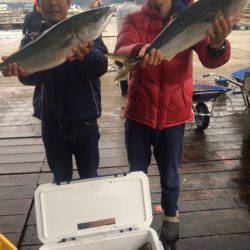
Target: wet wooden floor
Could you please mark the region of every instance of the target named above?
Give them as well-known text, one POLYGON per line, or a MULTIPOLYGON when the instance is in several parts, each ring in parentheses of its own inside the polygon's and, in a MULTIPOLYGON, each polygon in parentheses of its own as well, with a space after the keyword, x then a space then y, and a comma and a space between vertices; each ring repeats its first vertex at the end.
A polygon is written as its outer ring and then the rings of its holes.
MULTIPOLYGON (((185 149, 180 170, 181 178, 181 193, 179 203, 181 215, 180 238, 178 244, 179 250, 199 250, 250 249, 250 145, 243 142, 243 133, 247 123, 245 115, 241 112, 243 105, 242 98, 238 96, 233 98, 233 105, 222 105, 217 109, 209 127, 204 133, 198 132, 194 123, 187 125, 185 136, 185 149)), ((0 78, 0 232, 4 234, 21 249, 38 249, 41 243, 37 237, 35 214, 33 203, 33 194, 38 184, 52 181, 52 177, 47 164, 41 139, 39 122, 31 117, 32 111, 32 88, 20 86, 14 78, 6 79, 0 78)), ((110 73, 103 77, 102 82, 103 116, 99 121, 101 134, 100 147, 100 153, 101 157, 99 174, 111 174, 129 171, 124 145, 123 125, 124 121, 123 116, 124 99, 120 96, 119 88, 112 82, 114 76, 110 73)), ((158 170, 153 159, 149 172, 150 185, 154 218, 152 227, 159 231, 161 224, 161 217, 158 207, 160 200, 160 187, 158 170)), ((217 71, 226 74, 249 64, 249 46, 242 49, 234 42, 233 47, 234 51, 239 50, 240 54, 234 54, 231 62, 217 71)), ((204 72, 210 72, 195 63, 195 75, 200 77, 204 72)), ((242 32, 243 42, 250 38, 249 34, 242 32)), ((76 170, 73 175, 77 177, 76 170)))

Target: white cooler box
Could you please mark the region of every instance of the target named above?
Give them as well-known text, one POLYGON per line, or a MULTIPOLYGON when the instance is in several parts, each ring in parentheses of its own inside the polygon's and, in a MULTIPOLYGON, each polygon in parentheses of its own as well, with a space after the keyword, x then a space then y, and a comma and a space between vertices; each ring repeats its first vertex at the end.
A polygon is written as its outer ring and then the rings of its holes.
POLYGON ((66 249, 75 250, 137 250, 149 241, 153 250, 162 250, 163 246, 159 240, 157 234, 150 226, 152 219, 152 212, 149 185, 147 176, 141 172, 136 172, 123 175, 111 176, 85 180, 75 181, 68 184, 59 185, 51 184, 40 185, 35 192, 35 202, 38 236, 44 245, 39 249, 46 250, 62 250, 66 249))

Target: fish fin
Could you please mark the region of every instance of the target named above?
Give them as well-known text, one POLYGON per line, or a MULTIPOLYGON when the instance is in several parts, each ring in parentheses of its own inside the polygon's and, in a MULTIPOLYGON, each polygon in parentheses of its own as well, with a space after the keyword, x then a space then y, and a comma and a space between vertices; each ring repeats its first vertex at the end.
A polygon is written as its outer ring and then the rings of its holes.
POLYGON ((119 80, 120 79, 131 71, 131 70, 139 61, 139 59, 132 58, 128 56, 124 55, 115 54, 111 53, 106 53, 105 55, 106 57, 111 59, 114 60, 119 67, 119 69, 115 77, 115 81, 119 80))
POLYGON ((125 55, 121 55, 112 53, 106 53, 105 56, 106 57, 119 62, 123 63, 128 60, 129 57, 125 55))
POLYGON ((0 65, 0 71, 3 71, 6 65, 4 62, 1 62, 0 65))
POLYGON ((121 69, 120 68, 116 74, 115 78, 115 82, 116 81, 120 79, 126 75, 130 72, 134 65, 134 63, 127 63, 129 64, 124 64, 121 69))

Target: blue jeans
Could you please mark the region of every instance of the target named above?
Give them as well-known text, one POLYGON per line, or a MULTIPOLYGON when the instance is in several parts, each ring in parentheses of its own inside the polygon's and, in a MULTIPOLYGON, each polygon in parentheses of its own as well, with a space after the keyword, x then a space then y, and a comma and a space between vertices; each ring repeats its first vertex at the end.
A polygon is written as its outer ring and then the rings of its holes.
POLYGON ((162 189, 161 204, 162 207, 166 216, 175 216, 178 209, 177 203, 180 190, 180 183, 178 171, 182 156, 184 132, 185 125, 184 124, 168 128, 161 130, 153 129, 145 125, 130 120, 126 120, 125 125, 125 140, 128 159, 131 171, 144 171, 147 175, 148 168, 150 164, 152 152, 151 151, 151 146, 153 146, 153 152, 159 169, 161 185, 162 189))
POLYGON ((87 123, 75 128, 62 128, 50 126, 42 125, 42 137, 44 144, 49 167, 53 173, 55 183, 66 182, 71 181, 73 172, 72 156, 75 155, 76 163, 77 167, 80 178, 90 178, 98 176, 97 171, 99 163, 99 153, 98 144, 100 136, 97 122, 87 123))

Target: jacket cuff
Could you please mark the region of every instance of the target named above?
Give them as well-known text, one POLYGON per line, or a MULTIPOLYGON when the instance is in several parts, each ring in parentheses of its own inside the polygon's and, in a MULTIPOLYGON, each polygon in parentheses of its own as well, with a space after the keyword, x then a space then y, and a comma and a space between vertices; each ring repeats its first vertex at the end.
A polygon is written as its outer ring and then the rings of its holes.
POLYGON ((220 57, 224 55, 225 55, 227 49, 227 45, 226 41, 224 41, 223 45, 220 47, 216 49, 212 48, 209 43, 207 46, 207 49, 209 54, 214 57, 220 57))
POLYGON ((138 56, 139 52, 146 44, 137 44, 137 45, 133 47, 130 53, 131 56, 136 57, 138 56))

